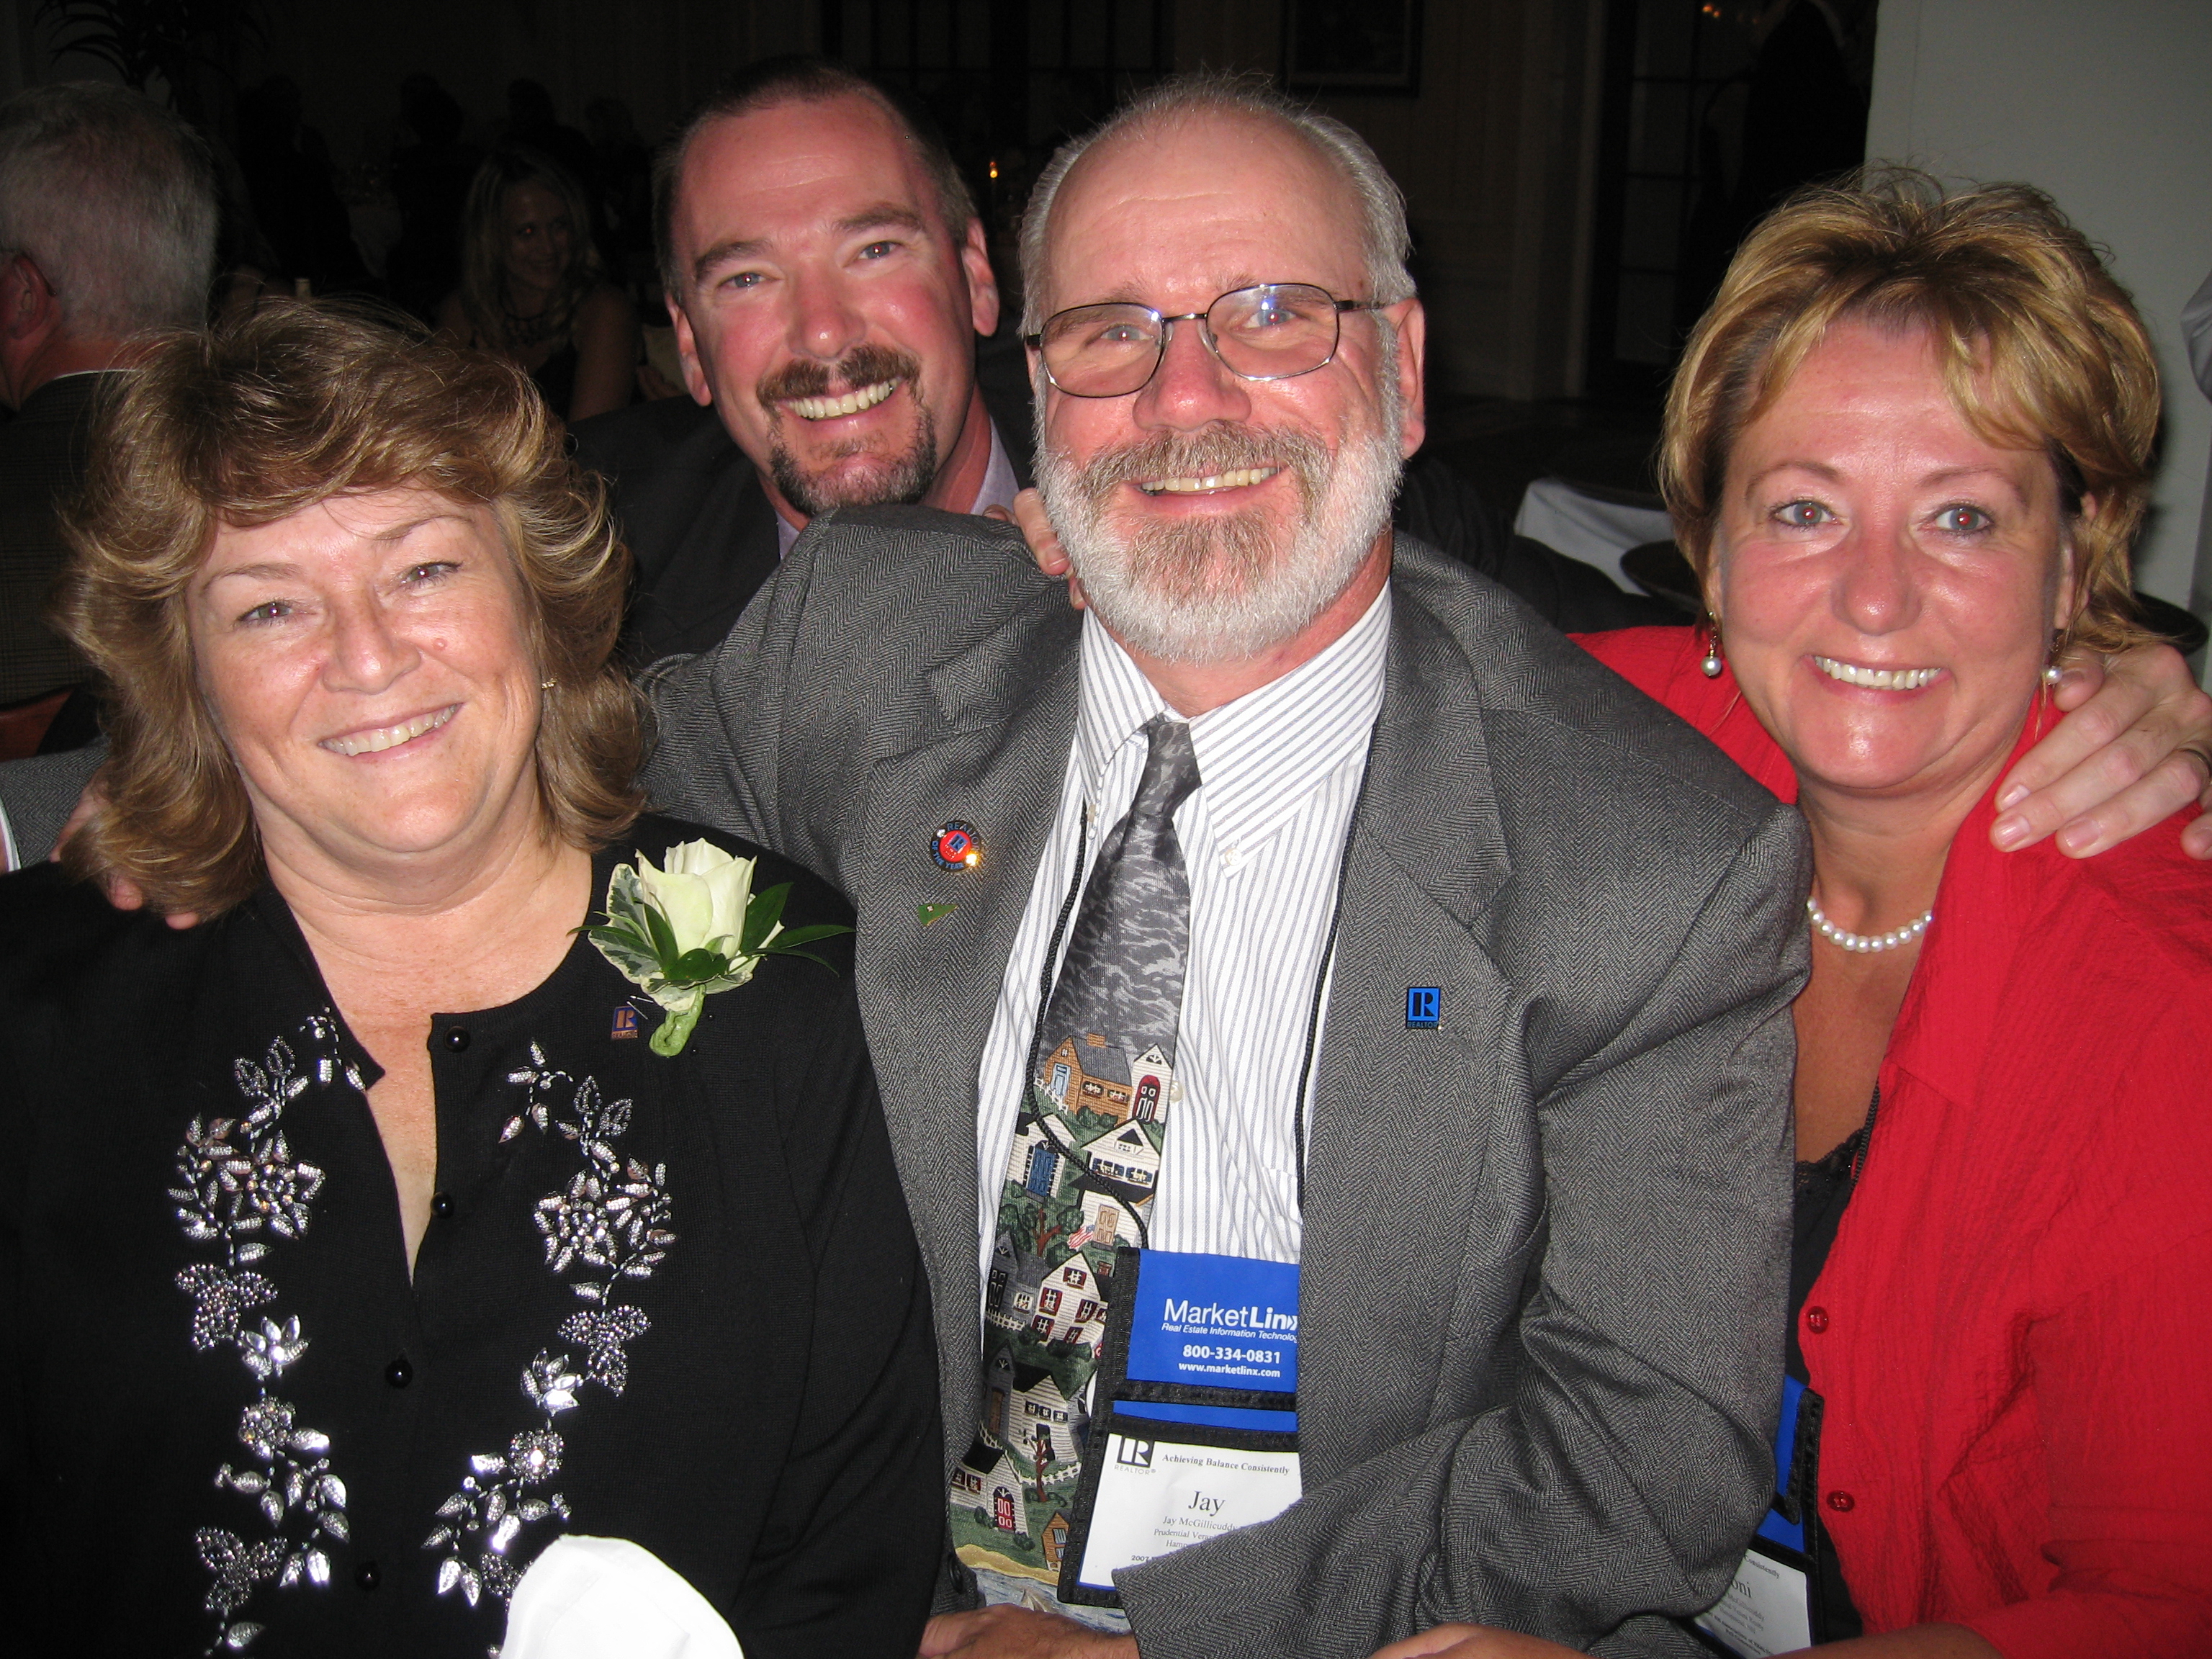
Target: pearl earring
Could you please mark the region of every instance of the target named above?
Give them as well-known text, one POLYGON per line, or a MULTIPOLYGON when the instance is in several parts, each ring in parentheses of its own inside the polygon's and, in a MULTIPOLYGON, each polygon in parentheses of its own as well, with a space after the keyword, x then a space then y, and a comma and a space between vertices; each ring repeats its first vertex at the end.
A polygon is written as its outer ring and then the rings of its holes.
POLYGON ((1708 679, 1717 678, 1722 672, 1723 665, 1721 656, 1720 628, 1717 619, 1709 617, 1707 620, 1709 633, 1708 648, 1700 664, 1701 672, 1708 679))
POLYGON ((2056 688, 2063 678, 2063 671, 2053 662, 2046 665, 2042 673, 2042 680, 2045 685, 2056 688))

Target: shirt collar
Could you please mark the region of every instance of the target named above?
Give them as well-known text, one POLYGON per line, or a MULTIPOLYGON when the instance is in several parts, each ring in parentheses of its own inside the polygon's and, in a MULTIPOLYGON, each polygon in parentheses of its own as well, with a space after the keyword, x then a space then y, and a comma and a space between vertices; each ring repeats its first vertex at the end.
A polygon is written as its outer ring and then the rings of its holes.
MULTIPOLYGON (((1389 584, 1346 634, 1296 670, 1189 722, 1213 840, 1223 845, 1249 848, 1280 825, 1345 759, 1364 750, 1383 699, 1391 610, 1389 584)), ((1091 612, 1085 611, 1081 641, 1078 756, 1086 800, 1098 807, 1108 769, 1118 750, 1167 706, 1139 668, 1091 612)))
MULTIPOLYGON (((1010 508, 1020 486, 994 422, 991 424, 991 453, 981 489, 968 511, 973 514, 980 514, 991 505, 1010 508)), ((801 531, 789 524, 780 514, 775 514, 779 562, 788 556, 801 531)))
POLYGON ((1015 497, 1021 488, 994 422, 991 425, 991 455, 982 483, 969 513, 980 515, 988 507, 997 506, 1011 509, 1015 497))

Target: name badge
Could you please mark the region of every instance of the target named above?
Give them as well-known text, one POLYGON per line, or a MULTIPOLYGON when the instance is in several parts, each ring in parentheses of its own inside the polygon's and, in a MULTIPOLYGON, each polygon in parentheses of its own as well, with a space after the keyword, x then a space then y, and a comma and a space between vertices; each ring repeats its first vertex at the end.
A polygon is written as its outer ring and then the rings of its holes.
POLYGON ((1301 1496, 1295 1402, 1297 1355, 1298 1267, 1295 1265, 1206 1254, 1123 1250, 1115 1272, 1116 1293, 1094 1397, 1097 1405, 1059 1594, 1063 1603, 1118 1606, 1111 1574, 1219 1534, 1272 1519, 1301 1496))
POLYGON ((1816 1482, 1820 1396, 1786 1376, 1775 1448, 1777 1477, 1773 1499, 1727 1590, 1715 1605, 1692 1620, 1698 1629, 1737 1659, 1766 1659, 1811 1647, 1815 1641, 1812 1567, 1805 1509, 1816 1482))
POLYGON ((1720 1601, 1694 1620, 1698 1627, 1741 1659, 1765 1659, 1804 1650, 1813 1644, 1809 1609, 1810 1574, 1755 1542, 1739 1564, 1735 1577, 1720 1601))

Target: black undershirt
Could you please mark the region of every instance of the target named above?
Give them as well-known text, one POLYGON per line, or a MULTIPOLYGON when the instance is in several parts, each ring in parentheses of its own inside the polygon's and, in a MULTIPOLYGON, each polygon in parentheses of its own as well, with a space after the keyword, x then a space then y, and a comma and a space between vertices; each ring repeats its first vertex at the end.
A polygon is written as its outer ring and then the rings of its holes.
MULTIPOLYGON (((1799 1321, 1808 1296, 1820 1274, 1862 1171, 1879 1102, 1878 1089, 1863 1125, 1821 1158, 1796 1164, 1790 1316, 1785 1361, 1788 1375, 1809 1388, 1810 1379, 1799 1341, 1799 1321)), ((1839 1641, 1863 1635, 1863 1623, 1846 1584, 1832 1543, 1821 1525, 1816 1508, 1808 1505, 1803 1514, 1806 1539, 1816 1579, 1812 1595, 1816 1643, 1839 1641)))

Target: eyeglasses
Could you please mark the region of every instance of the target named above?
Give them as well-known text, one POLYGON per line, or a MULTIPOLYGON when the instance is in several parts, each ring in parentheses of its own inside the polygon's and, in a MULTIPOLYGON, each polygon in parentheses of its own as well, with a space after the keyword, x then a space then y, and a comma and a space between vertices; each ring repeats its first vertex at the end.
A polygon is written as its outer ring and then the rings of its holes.
POLYGON ((1332 362, 1340 343, 1342 313, 1380 310, 1389 302, 1338 300, 1321 288, 1304 283, 1267 283, 1224 293, 1202 312, 1170 315, 1134 303, 1112 302, 1075 307, 1054 313, 1024 343, 1039 352, 1051 385, 1068 395, 1087 398, 1123 397, 1143 389, 1157 372, 1175 324, 1196 320, 1204 343, 1224 366, 1247 380, 1277 380, 1311 373, 1332 362))

